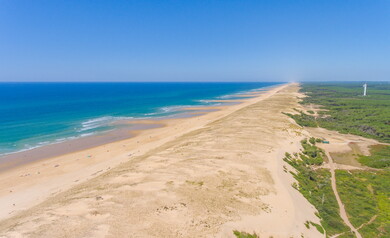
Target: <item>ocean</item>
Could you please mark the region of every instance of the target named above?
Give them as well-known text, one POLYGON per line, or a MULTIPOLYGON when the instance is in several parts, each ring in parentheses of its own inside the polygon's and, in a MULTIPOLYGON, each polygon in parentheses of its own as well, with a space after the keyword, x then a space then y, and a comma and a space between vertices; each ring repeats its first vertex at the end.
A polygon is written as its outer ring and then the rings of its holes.
POLYGON ((170 117, 183 112, 183 107, 200 106, 211 106, 221 104, 209 100, 234 98, 234 95, 276 85, 280 83, 261 82, 241 83, 175 83, 170 83, 0 83, 0 155, 26 150, 45 145, 104 132, 112 130, 119 126, 112 122, 120 120, 133 119, 170 117))

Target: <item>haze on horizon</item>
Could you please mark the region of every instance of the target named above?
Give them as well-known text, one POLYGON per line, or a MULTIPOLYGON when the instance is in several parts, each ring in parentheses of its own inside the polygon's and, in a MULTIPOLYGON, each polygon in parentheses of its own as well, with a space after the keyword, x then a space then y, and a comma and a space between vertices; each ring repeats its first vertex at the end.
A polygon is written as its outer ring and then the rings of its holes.
POLYGON ((13 1, 0 1, 0 81, 14 82, 19 81, 298 81, 311 80, 390 81, 390 1, 382 0, 311 1, 307 0, 293 1, 109 1, 84 1, 17 0, 13 1))

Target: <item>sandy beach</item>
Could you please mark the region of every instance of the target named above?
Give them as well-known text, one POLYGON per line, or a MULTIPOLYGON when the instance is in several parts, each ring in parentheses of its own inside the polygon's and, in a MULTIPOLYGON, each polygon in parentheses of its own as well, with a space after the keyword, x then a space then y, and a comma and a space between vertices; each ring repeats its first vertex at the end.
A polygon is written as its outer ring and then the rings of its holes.
POLYGON ((216 108, 205 108, 197 116, 163 120, 158 122, 164 126, 136 131, 133 137, 47 158, 33 160, 28 163, 7 168, 0 172, 0 237, 234 237, 233 230, 255 232, 262 237, 324 237, 314 228, 307 229, 303 223, 307 221, 319 222, 313 206, 297 191, 291 187, 293 177, 284 171, 285 164, 282 159, 285 153, 299 151, 300 140, 310 134, 281 112, 293 112, 293 108, 298 107, 298 84, 289 84, 272 88, 266 91, 238 96, 240 103, 216 108))

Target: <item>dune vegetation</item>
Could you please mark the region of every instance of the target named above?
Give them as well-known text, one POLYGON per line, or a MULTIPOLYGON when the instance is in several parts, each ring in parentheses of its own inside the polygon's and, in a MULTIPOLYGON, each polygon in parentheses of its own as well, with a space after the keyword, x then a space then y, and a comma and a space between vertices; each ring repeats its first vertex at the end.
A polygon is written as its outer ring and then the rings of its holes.
MULTIPOLYGON (((318 108, 315 114, 310 109, 306 112, 297 110, 297 114, 285 113, 293 118, 299 125, 306 127, 320 127, 346 134, 353 134, 387 143, 390 143, 390 83, 369 83, 368 95, 363 98, 361 84, 355 83, 303 83, 300 91, 306 95, 301 102, 305 108, 318 108)), ((355 170, 336 170, 336 182, 338 192, 346 211, 349 220, 363 237, 390 237, 390 146, 385 144, 379 144, 370 147, 370 155, 357 155, 357 159, 362 165, 375 169, 355 170)), ((316 208, 321 219, 321 224, 327 235, 342 234, 337 237, 356 237, 343 222, 339 215, 338 207, 330 185, 330 172, 326 169, 314 169, 313 165, 321 165, 322 155, 321 150, 317 153, 315 147, 315 140, 302 141, 303 152, 296 156, 286 155, 285 161, 297 170, 293 174, 297 181, 293 186, 301 192, 316 208)), ((311 225, 308 220, 307 226, 311 225)))
POLYGON ((390 173, 387 171, 379 171, 375 172, 365 171, 351 171, 337 170, 336 173, 338 191, 348 213, 349 219, 355 227, 361 227, 360 232, 363 237, 389 237, 390 231, 390 203, 389 199, 390 195, 390 173))
POLYGON ((316 167, 323 164, 325 155, 323 151, 315 145, 315 141, 314 138, 309 140, 305 139, 300 142, 303 148, 303 150, 299 153, 292 154, 286 153, 284 160, 296 170, 290 172, 298 182, 293 184, 294 189, 295 188, 302 193, 302 194, 310 203, 314 205, 318 212, 317 216, 321 219, 321 225, 308 221, 307 226, 313 225, 322 233, 326 232, 327 235, 334 235, 350 231, 339 215, 339 208, 331 186, 330 173, 327 169, 316 169, 316 167))

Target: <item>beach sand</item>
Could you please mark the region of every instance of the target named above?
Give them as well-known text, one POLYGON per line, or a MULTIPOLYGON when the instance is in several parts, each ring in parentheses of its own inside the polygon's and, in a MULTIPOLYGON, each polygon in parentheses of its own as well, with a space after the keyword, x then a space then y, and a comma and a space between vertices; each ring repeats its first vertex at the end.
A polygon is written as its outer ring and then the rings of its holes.
POLYGON ((293 177, 284 171, 283 153, 298 151, 300 147, 300 140, 309 134, 281 112, 291 112, 298 104, 298 85, 290 84, 273 88, 260 94, 250 93, 253 98, 241 99, 242 103, 220 108, 196 117, 162 120, 163 127, 139 131, 134 137, 63 155, 33 162, 0 172, 0 236, 9 237, 234 237, 233 230, 255 232, 262 237, 323 237, 314 227, 308 228, 303 224, 307 221, 319 222, 312 205, 307 202, 300 193, 291 187, 293 177))

